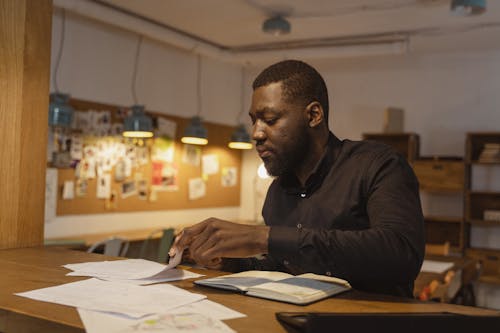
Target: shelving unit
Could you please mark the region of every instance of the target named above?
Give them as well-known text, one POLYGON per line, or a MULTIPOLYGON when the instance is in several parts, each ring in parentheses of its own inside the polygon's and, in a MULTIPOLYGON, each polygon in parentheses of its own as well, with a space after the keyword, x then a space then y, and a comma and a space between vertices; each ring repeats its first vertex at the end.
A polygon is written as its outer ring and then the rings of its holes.
MULTIPOLYGON (((422 193, 431 194, 434 196, 451 196, 453 201, 457 200, 460 205, 462 205, 464 186, 464 165, 462 157, 441 157, 437 156, 429 157, 420 157, 419 152, 419 144, 420 140, 418 135, 414 133, 401 133, 395 134, 377 133, 363 134, 363 139, 381 142, 391 146, 404 155, 412 166, 418 179, 422 193)), ((450 253, 455 253, 462 254, 464 247, 464 238, 463 229, 464 221, 461 208, 460 214, 456 216, 449 216, 448 214, 439 212, 432 215, 428 214, 424 215, 425 223, 426 243, 431 247, 449 244, 450 253)))
POLYGON ((477 226, 479 227, 500 228, 500 221, 494 220, 485 220, 484 214, 486 210, 491 210, 500 211, 500 190, 496 191, 489 188, 485 189, 477 189, 474 169, 479 167, 488 169, 494 166, 500 166, 500 154, 497 158, 489 158, 486 160, 482 160, 481 155, 487 144, 494 144, 500 145, 500 132, 495 133, 491 132, 483 133, 468 133, 466 140, 465 173, 465 184, 466 190, 464 196, 465 210, 465 226, 467 245, 466 255, 479 261, 483 267, 479 281, 486 283, 500 285, 500 250, 494 249, 473 247, 470 243, 470 237, 471 227, 477 226))
POLYGON ((414 133, 367 133, 363 134, 363 140, 371 140, 384 143, 391 146, 407 158, 410 163, 418 157, 419 149, 420 142, 418 134, 414 133))

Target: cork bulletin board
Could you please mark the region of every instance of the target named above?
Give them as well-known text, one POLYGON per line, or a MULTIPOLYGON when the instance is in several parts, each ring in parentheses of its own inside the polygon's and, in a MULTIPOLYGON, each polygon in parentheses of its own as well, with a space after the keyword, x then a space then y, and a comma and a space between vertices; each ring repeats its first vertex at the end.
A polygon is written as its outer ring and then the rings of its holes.
MULTIPOLYGON (((182 157, 183 151, 186 147, 180 140, 182 134, 190 119, 146 111, 156 122, 159 117, 167 119, 176 123, 176 136, 173 140, 174 148, 173 164, 177 170, 177 190, 171 191, 155 191, 154 199, 151 198, 150 186, 148 184, 148 197, 133 195, 123 198, 121 194, 123 183, 133 181, 135 173, 139 173, 150 184, 152 177, 153 164, 150 159, 146 164, 134 167, 131 176, 120 182, 111 177, 111 191, 119 195, 114 195, 112 204, 105 199, 100 199, 96 197, 97 185, 97 178, 86 180, 86 196, 74 196, 71 200, 63 199, 63 188, 66 181, 76 181, 75 168, 58 168, 58 174, 57 215, 92 214, 162 210, 217 207, 240 206, 240 198, 241 168, 242 151, 228 148, 227 144, 235 127, 230 126, 203 122, 208 131, 208 145, 201 146, 201 156, 208 155, 216 155, 218 160, 218 172, 210 175, 202 175, 202 167, 184 163, 182 157), (194 178, 203 178, 206 188, 206 192, 204 196, 193 200, 189 198, 189 180, 194 178), (231 186, 223 185, 222 172, 224 168, 230 168, 236 171, 236 182, 231 186)), ((76 111, 97 110, 107 110, 111 112, 111 123, 121 121, 117 116, 124 107, 73 99, 69 102, 76 111)), ((151 145, 150 141, 145 145, 151 145)))

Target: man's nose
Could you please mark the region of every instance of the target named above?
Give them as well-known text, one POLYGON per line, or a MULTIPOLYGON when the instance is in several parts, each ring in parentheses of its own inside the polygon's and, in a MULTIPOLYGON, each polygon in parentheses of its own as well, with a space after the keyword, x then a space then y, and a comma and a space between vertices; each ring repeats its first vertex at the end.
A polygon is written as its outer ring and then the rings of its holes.
POLYGON ((262 141, 265 140, 266 136, 266 135, 262 121, 258 120, 254 123, 254 124, 252 128, 252 139, 258 142, 258 141, 262 141))

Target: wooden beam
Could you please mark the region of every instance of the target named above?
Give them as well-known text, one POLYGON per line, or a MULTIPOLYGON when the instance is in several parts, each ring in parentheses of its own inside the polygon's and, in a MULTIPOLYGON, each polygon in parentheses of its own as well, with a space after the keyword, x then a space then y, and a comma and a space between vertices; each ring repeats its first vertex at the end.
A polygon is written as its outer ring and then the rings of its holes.
POLYGON ((46 151, 48 125, 48 104, 50 69, 50 60, 52 0, 0 0, 0 174, 0 249, 43 245, 44 206, 46 151))

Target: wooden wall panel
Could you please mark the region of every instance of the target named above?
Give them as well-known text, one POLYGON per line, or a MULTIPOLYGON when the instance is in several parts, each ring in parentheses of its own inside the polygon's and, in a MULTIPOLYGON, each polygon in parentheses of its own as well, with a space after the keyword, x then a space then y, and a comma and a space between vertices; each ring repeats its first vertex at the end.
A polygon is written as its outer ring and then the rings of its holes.
POLYGON ((45 176, 49 83, 52 5, 51 0, 0 0, 0 141, 2 146, 0 153, 0 249, 41 245, 43 240, 45 176))

